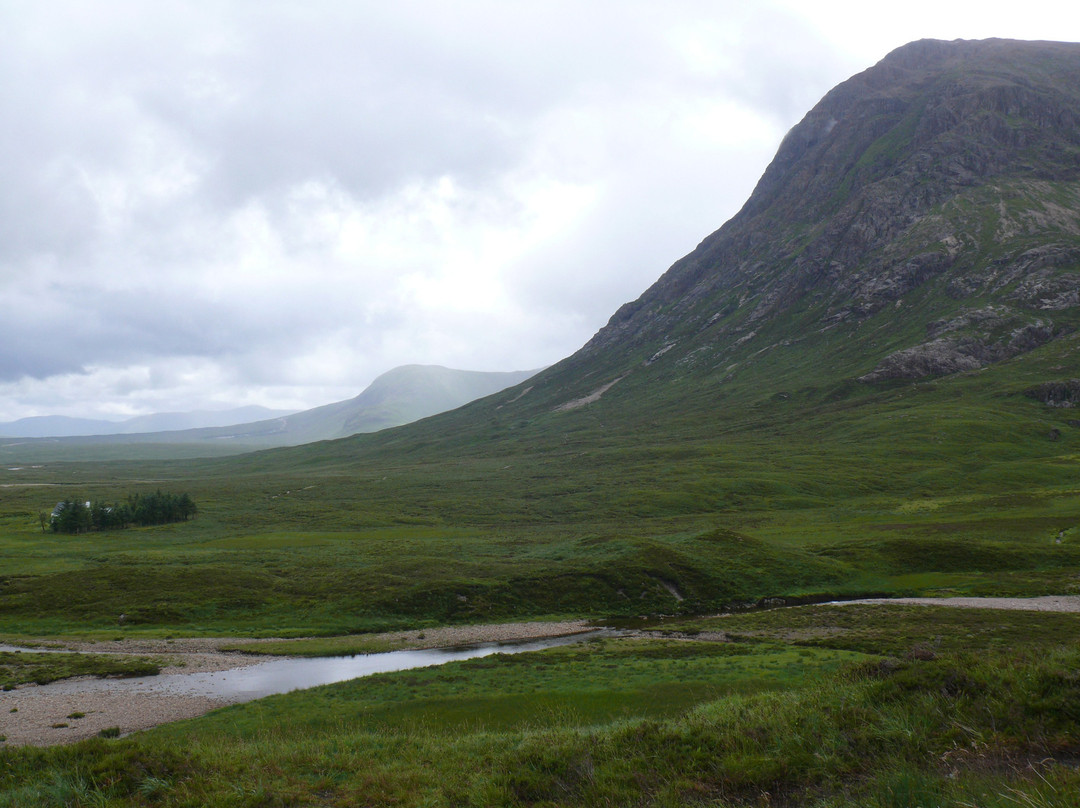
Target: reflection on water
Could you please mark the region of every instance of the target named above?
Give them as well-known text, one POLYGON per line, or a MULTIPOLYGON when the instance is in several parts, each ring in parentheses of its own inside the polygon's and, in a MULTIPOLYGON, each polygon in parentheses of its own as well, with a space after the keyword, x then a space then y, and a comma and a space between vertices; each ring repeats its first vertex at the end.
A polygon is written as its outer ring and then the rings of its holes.
POLYGON ((539 650, 578 642, 615 633, 603 629, 579 634, 514 643, 489 643, 455 648, 399 651, 338 657, 272 659, 241 668, 209 673, 182 673, 125 679, 68 680, 41 686, 59 693, 85 693, 101 691, 202 696, 230 702, 247 701, 274 694, 347 680, 372 674, 424 667, 500 653, 508 654, 539 650))

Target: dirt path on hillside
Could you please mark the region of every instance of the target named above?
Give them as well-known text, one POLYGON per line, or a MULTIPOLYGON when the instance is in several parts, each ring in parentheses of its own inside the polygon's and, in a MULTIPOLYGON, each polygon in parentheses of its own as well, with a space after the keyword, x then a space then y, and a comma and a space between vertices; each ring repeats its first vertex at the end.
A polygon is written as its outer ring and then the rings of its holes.
MULTIPOLYGON (((77 687, 54 688, 49 686, 25 685, 0 694, 0 736, 6 736, 5 744, 45 746, 68 743, 97 735, 101 730, 116 727, 124 734, 165 723, 198 716, 232 702, 226 699, 174 694, 111 693, 107 691, 77 692, 77 687)), ((161 666, 161 677, 218 672, 254 665, 276 658, 219 650, 219 646, 253 645, 274 640, 223 638, 188 638, 171 640, 136 639, 104 642, 41 640, 41 649, 144 656, 155 658, 161 666)), ((593 629, 585 620, 448 627, 371 635, 375 639, 389 640, 400 648, 417 649, 536 639, 578 633, 593 629)), ((73 683, 91 677, 63 681, 73 683)))

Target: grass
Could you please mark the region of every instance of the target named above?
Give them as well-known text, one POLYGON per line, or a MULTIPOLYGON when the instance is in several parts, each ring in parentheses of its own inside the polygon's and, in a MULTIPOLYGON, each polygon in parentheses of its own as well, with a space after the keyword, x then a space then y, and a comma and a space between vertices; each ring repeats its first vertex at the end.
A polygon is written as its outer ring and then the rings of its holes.
POLYGON ((730 639, 746 641, 788 642, 800 646, 840 649, 906 658, 913 655, 959 653, 973 649, 986 652, 1033 649, 1058 646, 1080 647, 1080 614, 891 604, 870 605, 850 604, 846 605, 819 605, 688 620, 673 619, 648 630, 663 632, 721 632, 730 639))
POLYGON ((454 736, 463 731, 486 732, 527 728, 549 723, 561 726, 585 726, 641 716, 662 717, 676 715, 705 700, 721 695, 798 686, 820 670, 831 670, 865 655, 831 649, 747 648, 726 643, 693 643, 666 641, 609 640, 556 648, 549 652, 500 655, 397 674, 384 674, 264 700, 235 710, 225 710, 201 725, 209 731, 243 739, 257 738, 264 728, 288 722, 300 733, 318 735, 342 722, 352 726, 381 727, 397 726, 416 727, 424 732, 454 736))
POLYGON ((59 680, 79 676, 94 676, 103 677, 114 676, 131 677, 157 675, 160 667, 151 660, 138 657, 69 653, 40 653, 23 651, 19 652, 0 652, 0 688, 9 689, 22 684, 33 683, 40 685, 59 680))

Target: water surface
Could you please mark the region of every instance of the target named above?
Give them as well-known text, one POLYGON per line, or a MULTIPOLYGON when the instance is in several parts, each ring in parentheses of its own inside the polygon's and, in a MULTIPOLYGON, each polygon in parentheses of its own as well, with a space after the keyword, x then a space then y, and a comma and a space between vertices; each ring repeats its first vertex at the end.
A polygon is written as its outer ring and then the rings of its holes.
MULTIPOLYGON (((488 643, 450 648, 398 651, 347 656, 303 658, 273 658, 243 667, 215 672, 161 674, 149 677, 65 680, 41 686, 42 690, 64 693, 118 692, 200 696, 231 702, 248 701, 275 694, 348 680, 377 673, 397 671, 498 654, 510 654, 541 650, 610 635, 616 632, 600 629, 578 634, 512 643, 488 643)), ((9 650, 35 650, 5 647, 9 650)))

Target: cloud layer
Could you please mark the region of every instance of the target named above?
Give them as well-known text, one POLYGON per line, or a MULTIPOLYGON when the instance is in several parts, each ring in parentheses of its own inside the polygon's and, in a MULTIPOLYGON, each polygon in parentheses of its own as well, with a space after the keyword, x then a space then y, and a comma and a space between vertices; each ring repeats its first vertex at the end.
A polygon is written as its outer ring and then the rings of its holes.
MULTIPOLYGON (((993 35, 994 31, 951 32, 964 22, 937 9, 940 31, 908 34, 902 23, 865 36, 845 3, 825 3, 812 18, 799 5, 617 2, 294 3, 8 2, 0 10, 0 372, 0 420, 45 413, 91 416, 257 404, 301 408, 355 395, 380 372, 411 361, 493 371, 551 364, 579 347, 621 305, 740 207, 784 134, 827 89, 911 37, 993 35)), ((1080 37, 1076 19, 1057 20, 1055 38, 1080 37)))

